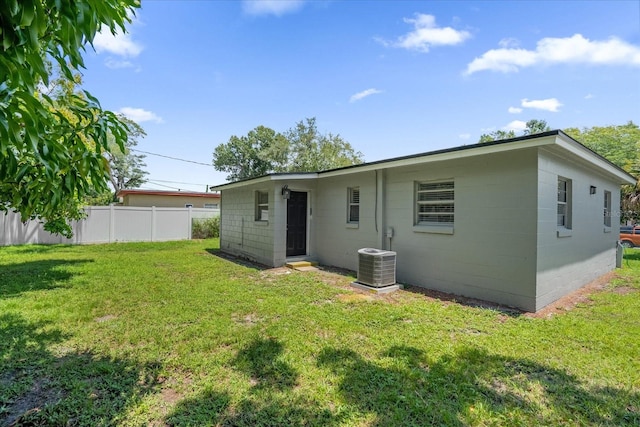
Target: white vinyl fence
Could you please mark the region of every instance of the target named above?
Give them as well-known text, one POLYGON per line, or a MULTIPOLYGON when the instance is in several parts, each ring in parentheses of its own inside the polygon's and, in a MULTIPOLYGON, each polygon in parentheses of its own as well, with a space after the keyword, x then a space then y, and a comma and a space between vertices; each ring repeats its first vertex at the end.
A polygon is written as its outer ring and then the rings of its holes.
POLYGON ((6 215, 0 212, 0 246, 24 244, 83 244, 140 241, 153 241, 186 240, 191 239, 192 220, 199 218, 210 218, 220 215, 219 209, 192 208, 167 208, 116 206, 94 206, 85 208, 88 218, 71 223, 74 235, 70 240, 60 235, 54 235, 44 230, 42 224, 36 220, 22 224, 19 214, 10 212, 6 215))

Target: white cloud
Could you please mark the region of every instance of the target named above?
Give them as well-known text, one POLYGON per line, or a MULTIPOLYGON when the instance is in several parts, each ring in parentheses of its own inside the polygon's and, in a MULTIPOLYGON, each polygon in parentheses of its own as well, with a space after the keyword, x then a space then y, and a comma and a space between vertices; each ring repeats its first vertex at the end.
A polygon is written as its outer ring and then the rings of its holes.
POLYGON ((284 14, 294 12, 300 9, 305 1, 302 0, 243 0, 243 8, 244 12, 253 15, 270 15, 280 16, 284 14))
POLYGON ((471 138, 471 134, 467 133, 462 133, 464 134, 459 134, 459 138, 465 140, 467 140, 471 138))
POLYGON ((580 34, 576 34, 571 37, 563 38, 544 38, 537 42, 535 51, 505 46, 499 49, 493 49, 488 51, 468 64, 465 74, 469 75, 476 72, 487 70, 503 72, 517 72, 522 68, 537 65, 545 65, 566 63, 592 65, 623 65, 640 66, 640 47, 628 43, 616 37, 612 37, 604 41, 591 41, 580 34))
POLYGON ((514 107, 510 106, 508 109, 508 112, 512 114, 518 114, 522 112, 523 111, 522 108, 514 107))
POLYGON ((131 68, 135 67, 135 65, 131 62, 127 60, 119 60, 112 57, 108 57, 104 62, 107 67, 112 69, 131 68))
POLYGON ((525 98, 521 102, 521 106, 525 108, 529 108, 543 110, 553 112, 558 112, 559 107, 563 105, 563 104, 559 102, 556 98, 552 98, 539 100, 529 100, 525 98))
POLYGON ((594 95, 590 93, 588 94, 583 98, 586 99, 590 99, 594 98, 594 95))
POLYGON ((366 97, 376 94, 382 93, 382 91, 374 88, 371 88, 357 93, 351 96, 349 102, 352 103, 360 100, 366 97))
POLYGON ((512 130, 516 132, 521 132, 525 130, 527 126, 526 127, 526 122, 518 120, 514 120, 508 124, 504 127, 503 126, 503 130, 508 131, 512 130))
POLYGON ((126 117, 138 123, 140 123, 148 121, 152 121, 158 123, 163 123, 163 119, 154 113, 150 111, 145 110, 141 108, 123 107, 117 111, 122 114, 126 117))
POLYGON ((414 18, 405 18, 403 21, 414 26, 414 30, 399 38, 394 42, 389 42, 382 39, 376 39, 383 45, 411 50, 415 50, 427 53, 432 46, 453 45, 460 44, 472 36, 468 31, 460 31, 450 27, 438 27, 435 21, 435 17, 431 15, 416 13, 414 18))
POLYGON ((499 46, 503 48, 514 48, 519 47, 520 41, 514 38, 506 38, 499 41, 499 46))
POLYGON ((142 52, 143 48, 141 44, 133 40, 130 33, 123 33, 120 29, 113 35, 108 27, 103 25, 100 31, 96 35, 93 41, 93 45, 98 54, 105 52, 125 58, 130 58, 137 57, 142 52))

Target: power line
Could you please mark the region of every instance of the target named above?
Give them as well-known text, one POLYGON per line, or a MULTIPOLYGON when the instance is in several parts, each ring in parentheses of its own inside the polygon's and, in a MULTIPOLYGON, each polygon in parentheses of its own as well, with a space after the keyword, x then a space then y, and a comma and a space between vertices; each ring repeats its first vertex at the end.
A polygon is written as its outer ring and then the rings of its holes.
POLYGON ((179 161, 195 164, 211 167, 213 167, 213 165, 195 161, 178 158, 160 154, 156 153, 149 152, 136 149, 130 149, 130 151, 133 151, 146 154, 170 159, 174 160, 179 161))
POLYGON ((190 183, 174 181, 165 180, 155 179, 147 179, 148 182, 154 182, 171 183, 178 184, 191 185, 204 186, 208 184, 193 183, 190 183))
POLYGON ((148 181, 150 184, 159 186, 168 188, 170 189, 181 190, 180 188, 166 185, 157 183, 154 183, 150 181, 148 181))

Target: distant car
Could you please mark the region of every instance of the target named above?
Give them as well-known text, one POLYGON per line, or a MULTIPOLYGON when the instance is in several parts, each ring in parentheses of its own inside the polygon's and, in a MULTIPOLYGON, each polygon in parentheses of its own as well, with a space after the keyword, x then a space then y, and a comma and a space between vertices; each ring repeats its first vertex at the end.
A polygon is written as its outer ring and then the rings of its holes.
POLYGON ((620 241, 622 245, 626 248, 640 247, 640 226, 620 226, 620 241))

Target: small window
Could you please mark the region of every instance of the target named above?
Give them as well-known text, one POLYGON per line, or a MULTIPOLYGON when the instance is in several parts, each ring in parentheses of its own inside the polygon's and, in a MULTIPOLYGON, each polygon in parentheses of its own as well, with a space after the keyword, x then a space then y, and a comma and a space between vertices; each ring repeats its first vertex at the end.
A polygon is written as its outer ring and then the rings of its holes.
POLYGON ((612 205, 612 193, 609 191, 604 190, 604 225, 607 227, 611 227, 611 217, 612 211, 611 213, 612 205))
POLYGON ((359 187, 352 187, 348 189, 348 223, 359 223, 359 208, 360 200, 359 187))
POLYGON ((193 208, 193 204, 185 204, 185 208, 193 208))
POLYGON ((255 201, 255 221, 268 221, 269 211, 268 196, 268 192, 257 191, 255 201))
POLYGON ((562 228, 571 229, 571 189, 572 183, 570 179, 558 177, 557 202, 557 226, 562 228))
POLYGON ((416 214, 415 225, 453 225, 454 221, 454 181, 447 181, 445 182, 417 182, 415 188, 416 214))
POLYGON ((216 203, 206 203, 202 206, 207 209, 216 209, 218 208, 218 204, 216 203))

